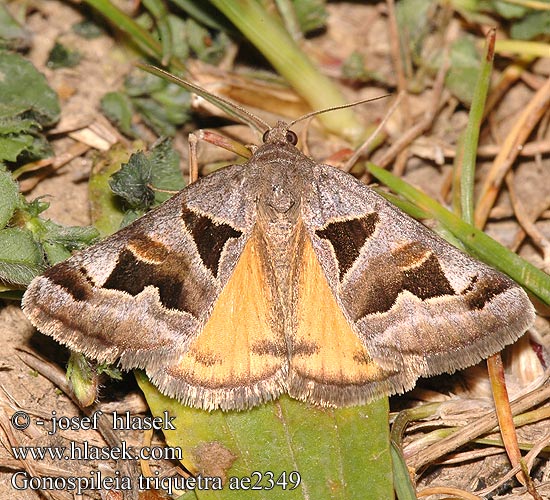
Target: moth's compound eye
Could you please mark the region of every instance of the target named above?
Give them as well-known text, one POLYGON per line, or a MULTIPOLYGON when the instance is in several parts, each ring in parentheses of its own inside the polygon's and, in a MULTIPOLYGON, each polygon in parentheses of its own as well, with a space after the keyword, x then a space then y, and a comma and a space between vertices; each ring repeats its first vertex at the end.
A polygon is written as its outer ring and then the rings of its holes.
POLYGON ((271 130, 269 129, 265 131, 262 137, 262 142, 266 143, 265 142, 267 141, 269 133, 271 130))
POLYGON ((286 138, 287 142, 293 145, 296 145, 298 141, 298 139, 297 134, 290 130, 289 129, 286 133, 286 138))

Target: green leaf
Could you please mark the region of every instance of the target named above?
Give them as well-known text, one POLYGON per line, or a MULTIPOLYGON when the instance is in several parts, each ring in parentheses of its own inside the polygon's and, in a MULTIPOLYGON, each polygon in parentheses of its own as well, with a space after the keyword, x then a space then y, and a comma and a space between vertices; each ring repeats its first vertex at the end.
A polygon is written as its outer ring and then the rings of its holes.
POLYGON ((511 39, 531 40, 541 35, 548 35, 550 32, 550 11, 543 11, 541 12, 532 12, 528 14, 523 18, 512 24, 510 31, 511 39))
POLYGON ((12 118, 25 113, 26 118, 31 117, 43 126, 50 126, 57 122, 60 114, 60 110, 57 95, 48 85, 44 76, 36 70, 30 62, 17 54, 5 52, 0 52, 0 118, 12 118))
POLYGON ((173 55, 181 60, 186 61, 189 57, 190 53, 190 49, 187 38, 186 31, 186 21, 174 15, 168 15, 168 23, 170 27, 170 31, 172 38, 173 55))
POLYGON ((36 121, 32 119, 25 119, 19 116, 11 117, 0 118, 0 160, 15 162, 23 152, 27 152, 27 157, 35 155, 31 152, 36 150, 36 138, 42 126, 36 121))
POLYGON ((129 209, 124 212, 120 227, 125 227, 130 224, 132 223, 144 215, 144 210, 138 209, 129 209))
POLYGON ((130 97, 138 97, 151 94, 158 91, 162 91, 166 87, 166 83, 150 74, 133 71, 125 79, 125 89, 130 97))
POLYGON ((492 3, 495 10, 499 15, 507 19, 519 18, 525 15, 528 11, 527 7, 500 0, 494 0, 490 3, 492 3))
POLYGON ((174 136, 177 128, 190 119, 190 95, 188 91, 178 85, 164 81, 148 73, 138 73, 133 73, 126 78, 125 85, 126 91, 131 98, 133 105, 142 116, 143 120, 160 136, 174 136))
POLYGON ((66 249, 63 245, 56 243, 46 241, 42 243, 42 247, 47 260, 48 264, 53 265, 62 262, 67 259, 71 256, 71 252, 66 249))
POLYGON ((131 156, 127 164, 123 165, 121 169, 113 175, 110 184, 112 191, 122 198, 129 209, 135 213, 127 215, 126 224, 141 215, 155 204, 161 203, 174 194, 153 190, 157 188, 163 190, 180 190, 184 185, 184 180, 179 167, 179 155, 173 150, 171 139, 163 139, 156 144, 148 155, 141 152, 136 153, 131 156))
POLYGON ((172 3, 177 6, 201 24, 207 27, 215 29, 226 33, 235 31, 230 24, 209 2, 197 2, 193 0, 171 0, 172 3))
POLYGON ((85 248, 96 241, 98 237, 98 232, 94 227, 88 226, 63 226, 55 223, 49 220, 43 220, 42 223, 45 231, 42 241, 48 242, 54 244, 60 244, 69 251, 80 250, 85 248))
POLYGON ((4 3, 0 3, 0 48, 4 48, 14 50, 19 50, 28 49, 31 44, 31 37, 27 31, 19 25, 19 24, 12 16, 6 7, 4 3))
POLYGON ((162 53, 162 60, 165 65, 172 59, 173 51, 173 37, 171 31, 171 25, 168 21, 168 11, 165 3, 161 0, 142 0, 142 4, 154 18, 158 39, 161 43, 162 53))
POLYGON ((135 137, 135 133, 133 129, 132 123, 133 107, 130 98, 125 94, 121 92, 109 92, 103 96, 100 103, 102 111, 111 122, 115 124, 127 137, 135 137))
MULTIPOLYGON (((315 110, 347 104, 340 91, 329 78, 319 72, 317 68, 307 57, 281 25, 276 18, 268 13, 257 0, 241 0, 237 2, 229 2, 222 0, 209 0, 235 24, 241 32, 266 58, 271 64, 293 87, 308 103, 315 110)), ((351 109, 343 109, 319 115, 319 119, 327 129, 354 142, 359 142, 366 130, 351 109)))
POLYGON ((25 226, 31 233, 34 239, 40 246, 43 253, 46 257, 49 265, 53 265, 68 258, 73 250, 81 250, 97 240, 99 234, 95 228, 91 227, 69 226, 62 226, 52 221, 41 219, 38 215, 44 208, 45 204, 37 200, 28 204, 19 212, 19 219, 25 222, 25 226))
POLYGON ((363 83, 373 81, 377 81, 385 83, 383 77, 377 73, 368 69, 365 64, 364 56, 358 52, 354 51, 344 62, 342 68, 342 74, 344 78, 354 80, 363 83))
POLYGON ((22 134, 14 136, 0 136, 0 161, 4 161, 15 162, 22 153, 32 147, 34 143, 34 137, 26 134, 22 134))
POLYGON ((58 42, 56 42, 50 52, 46 64, 50 69, 68 68, 77 66, 81 59, 81 54, 77 50, 71 49, 58 42))
MULTIPOLYGON (((151 179, 153 187, 162 190, 172 190, 170 191, 181 190, 185 185, 185 181, 181 172, 180 165, 180 156, 173 147, 171 139, 167 138, 161 140, 154 146, 149 155, 149 160, 153 166, 151 179)), ((174 194, 160 191, 155 191, 155 203, 159 204, 165 201, 174 194)))
POLYGON ((40 198, 38 198, 26 203, 25 207, 25 211, 31 218, 36 217, 43 212, 49 208, 50 204, 44 201, 40 198))
POLYGON ((174 136, 176 132, 176 128, 171 124, 167 118, 165 109, 151 98, 137 98, 132 101, 142 117, 145 123, 159 135, 166 136, 174 136))
POLYGON ((72 27, 73 32, 83 38, 88 40, 97 38, 105 34, 105 30, 93 19, 86 19, 74 24, 72 27))
POLYGON ((128 149, 121 145, 116 145, 106 152, 103 158, 98 159, 94 165, 91 175, 89 185, 90 210, 92 222, 103 238, 122 227, 123 211, 120 198, 114 194, 109 185, 109 181, 114 173, 120 170, 122 164, 128 162, 131 154, 143 149, 143 144, 138 141, 128 149))
POLYGON ((89 360, 83 354, 72 351, 67 366, 66 377, 70 385, 75 396, 82 407, 86 407, 92 405, 96 399, 98 387, 98 376, 96 371, 89 360))
POLYGON ((422 44, 425 37, 429 34, 430 18, 428 11, 433 3, 429 0, 402 0, 396 4, 396 16, 399 28, 399 31, 402 35, 401 43, 404 50, 411 53, 415 58, 420 56, 422 44), (406 41, 408 46, 404 47, 406 41))
POLYGON ((168 84, 163 90, 152 93, 151 95, 155 102, 159 103, 165 114, 167 121, 171 124, 178 126, 189 120, 191 115, 190 106, 190 94, 184 89, 177 85, 172 84, 168 84))
POLYGON ((451 65, 446 77, 446 85, 453 94, 460 99, 463 103, 470 104, 472 99, 473 91, 476 85, 478 79, 480 64, 480 57, 477 51, 473 38, 464 36, 455 41, 451 48, 451 65))
POLYGON ((113 175, 109 183, 114 193, 122 198, 126 206, 131 209, 139 209, 144 211, 151 207, 154 200, 154 193, 150 186, 152 178, 152 164, 142 151, 132 155, 127 164, 124 164, 120 170, 113 175))
POLYGON ((104 374, 110 378, 117 380, 123 380, 123 375, 122 371, 118 368, 112 365, 108 364, 101 363, 96 366, 96 370, 98 374, 104 374))
POLYGON ((0 166, 0 229, 5 227, 10 220, 15 210, 18 206, 20 197, 17 184, 13 179, 10 173, 0 166))
POLYGON ((209 93, 208 91, 157 67, 145 64, 138 64, 138 67, 151 74, 158 76, 163 79, 173 82, 177 85, 197 94, 212 104, 237 120, 242 122, 262 133, 270 126, 261 119, 234 106, 234 104, 214 94, 209 93))
POLYGON ((198 59, 211 64, 217 64, 222 58, 229 43, 229 39, 222 31, 216 36, 211 35, 211 33, 192 19, 186 20, 186 28, 187 38, 190 49, 194 52, 198 59))
POLYGON ((328 17, 328 13, 325 6, 326 2, 323 0, 293 0, 296 17, 300 26, 301 32, 306 33, 323 28, 325 25, 328 17))
MULTIPOLYGON (((194 474, 200 473, 204 476, 225 476, 229 485, 232 478, 251 477, 254 485, 253 472, 272 472, 275 480, 283 473, 297 472, 300 476, 300 485, 295 489, 275 487, 271 490, 230 490, 227 485, 223 491, 194 491, 198 500, 221 499, 256 499, 260 500, 287 499, 345 500, 360 498, 366 500, 393 499, 392 467, 389 443, 388 418, 388 400, 384 398, 365 406, 336 409, 313 407, 284 396, 275 401, 241 412, 204 411, 187 407, 159 393, 141 372, 136 372, 136 378, 146 397, 152 413, 161 416, 165 410, 173 417, 176 430, 164 430, 167 444, 182 448, 184 466, 194 474)), ((262 476, 261 484, 266 485, 266 477, 262 476)))
POLYGON ((15 228, 5 228, 0 231, 0 281, 10 284, 21 285, 28 285, 32 279, 43 271, 45 267, 42 253, 31 232, 25 229, 15 228))

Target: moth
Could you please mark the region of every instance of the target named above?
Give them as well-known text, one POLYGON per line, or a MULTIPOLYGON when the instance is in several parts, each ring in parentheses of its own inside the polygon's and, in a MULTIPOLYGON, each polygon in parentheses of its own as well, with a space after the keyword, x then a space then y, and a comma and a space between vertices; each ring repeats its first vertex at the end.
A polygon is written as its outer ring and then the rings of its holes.
POLYGON ((118 362, 123 369, 141 368, 164 394, 203 410, 245 410, 284 394, 315 405, 338 407, 365 403, 375 398, 412 389, 418 378, 468 367, 518 339, 534 321, 534 310, 525 292, 513 280, 459 251, 347 173, 308 158, 296 147, 297 137, 284 122, 266 131, 263 142, 245 164, 228 166, 191 184, 159 207, 108 238, 53 267, 32 281, 22 300, 27 317, 42 332, 73 349, 102 362, 118 362))

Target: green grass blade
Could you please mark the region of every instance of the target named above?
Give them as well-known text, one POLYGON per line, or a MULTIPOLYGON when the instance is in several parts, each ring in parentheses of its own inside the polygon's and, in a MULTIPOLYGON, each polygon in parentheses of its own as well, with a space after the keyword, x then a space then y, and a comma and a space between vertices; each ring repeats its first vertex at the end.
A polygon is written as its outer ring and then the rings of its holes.
POLYGON ((154 17, 158 32, 162 49, 162 63, 165 65, 169 63, 172 58, 173 52, 172 44, 173 40, 171 29, 168 20, 168 11, 164 3, 160 0, 142 0, 143 5, 151 14, 154 17))
POLYGON ((268 124, 248 111, 221 97, 211 93, 192 83, 178 77, 160 68, 145 64, 137 64, 138 67, 150 73, 158 76, 166 80, 174 83, 200 96, 229 115, 257 130, 262 133, 271 128, 268 124))
POLYGON ((550 44, 542 42, 521 40, 497 40, 495 47, 495 52, 507 54, 511 53, 518 54, 521 56, 527 56, 547 58, 550 57, 550 44))
POLYGON ((398 500, 415 500, 417 499, 414 486, 411 481, 408 468, 402 454, 397 446, 392 441, 391 446, 391 453, 393 465, 395 490, 396 494, 398 500))
MULTIPOLYGON (((224 0, 210 0, 220 11, 227 16, 251 43, 257 47, 273 66, 311 106, 313 111, 346 104, 344 97, 328 78, 321 74, 281 25, 255 0, 242 0, 238 2, 228 2, 224 0)), ((328 130, 339 135, 347 138, 354 143, 360 140, 364 133, 363 127, 350 109, 346 109, 320 115, 319 118, 328 130)))
POLYGON ((197 3, 196 0, 169 0, 174 4, 188 14, 202 25, 221 31, 228 32, 234 32, 234 29, 227 20, 223 19, 215 9, 205 2, 197 3))
POLYGON ((473 224, 474 220, 474 186, 476 165, 477 151, 480 129, 483 118, 486 99, 490 85, 490 80, 492 69, 494 54, 495 32, 494 30, 488 34, 485 52, 474 91, 470 110, 468 123, 464 133, 464 140, 460 142, 463 146, 462 155, 458 155, 462 160, 462 164, 460 180, 461 215, 466 222, 473 224))
MULTIPOLYGON (((147 54, 160 62, 163 57, 163 47, 149 32, 138 24, 129 16, 110 2, 109 0, 85 0, 85 2, 98 11, 105 17, 119 30, 128 35, 131 41, 147 54)), ((181 71, 185 69, 185 65, 177 58, 172 58, 171 63, 172 67, 181 71)))

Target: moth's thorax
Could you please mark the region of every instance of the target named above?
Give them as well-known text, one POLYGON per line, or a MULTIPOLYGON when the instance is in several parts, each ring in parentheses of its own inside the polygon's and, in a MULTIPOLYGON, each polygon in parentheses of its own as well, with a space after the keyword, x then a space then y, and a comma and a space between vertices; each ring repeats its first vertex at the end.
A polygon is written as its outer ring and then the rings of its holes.
POLYGON ((273 166, 262 173, 262 183, 258 195, 257 203, 258 205, 258 216, 260 220, 265 223, 279 225, 294 224, 299 217, 301 204, 301 192, 293 176, 289 176, 286 171, 276 172, 278 169, 273 166))
POLYGON ((266 222, 273 224, 294 224, 298 219, 300 212, 305 187, 304 180, 308 177, 307 172, 311 160, 304 155, 294 146, 286 142, 270 141, 259 147, 255 154, 255 162, 258 167, 259 183, 259 189, 257 194, 258 214, 266 222))
POLYGON ((276 161, 264 166, 260 175, 261 181, 257 202, 257 226, 264 238, 264 247, 268 255, 268 259, 272 261, 275 268, 288 268, 290 264, 291 253, 295 247, 296 229, 300 221, 302 198, 301 177, 295 175, 294 169, 283 162, 276 161))

